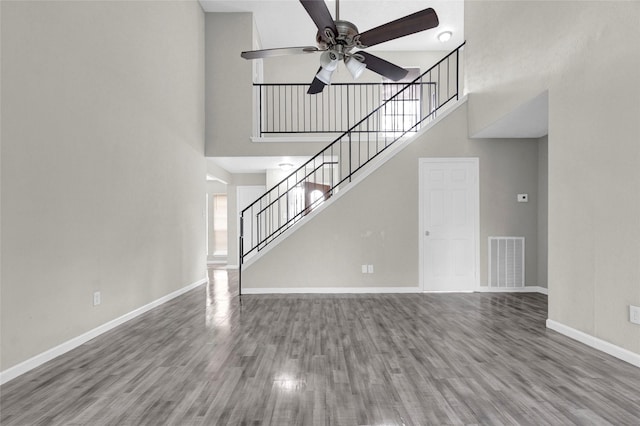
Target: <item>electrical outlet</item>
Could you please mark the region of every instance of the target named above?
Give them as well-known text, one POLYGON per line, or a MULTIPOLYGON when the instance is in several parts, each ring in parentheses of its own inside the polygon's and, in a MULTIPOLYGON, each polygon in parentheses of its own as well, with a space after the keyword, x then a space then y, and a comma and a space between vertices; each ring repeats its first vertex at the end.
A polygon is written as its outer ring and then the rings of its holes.
POLYGON ((363 274, 369 273, 368 272, 368 265, 361 265, 361 270, 363 274))
POLYGON ((528 194, 518 194, 517 197, 517 201, 520 202, 524 202, 524 203, 528 202, 528 194))
POLYGON ((367 265, 368 272, 369 274, 373 274, 374 273, 374 269, 373 265, 367 265))
POLYGON ((629 319, 632 323, 640 325, 640 307, 632 305, 629 305, 629 319))
POLYGON ((93 306, 97 306, 101 304, 101 293, 98 291, 97 291, 93 293, 93 306))

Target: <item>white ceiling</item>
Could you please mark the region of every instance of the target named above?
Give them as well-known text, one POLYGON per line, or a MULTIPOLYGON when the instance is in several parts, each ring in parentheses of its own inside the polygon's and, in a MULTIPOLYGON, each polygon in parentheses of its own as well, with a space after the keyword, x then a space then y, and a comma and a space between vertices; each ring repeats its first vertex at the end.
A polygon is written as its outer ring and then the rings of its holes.
POLYGON ((280 169, 279 165, 285 163, 291 164, 296 168, 305 163, 311 157, 276 156, 278 157, 212 157, 207 158, 230 173, 263 173, 269 169, 280 169))
MULTIPOLYGON (((340 18, 354 23, 361 32, 424 9, 431 7, 438 13, 440 25, 436 28, 374 46, 368 50, 390 51, 399 50, 452 50, 464 41, 464 0, 434 0, 426 1, 404 0, 340 0, 340 18), (437 40, 437 35, 443 31, 451 31, 454 35, 448 43, 442 43, 437 40)), ((256 1, 234 0, 199 0, 205 12, 253 12, 256 25, 263 48, 272 48, 298 46, 314 46, 317 28, 298 0, 260 0, 256 1)), ((335 1, 327 1, 328 7, 335 19, 335 1)))
POLYGON ((515 109, 498 120, 470 137, 475 138, 538 138, 548 134, 548 91, 546 91, 520 105, 515 109))

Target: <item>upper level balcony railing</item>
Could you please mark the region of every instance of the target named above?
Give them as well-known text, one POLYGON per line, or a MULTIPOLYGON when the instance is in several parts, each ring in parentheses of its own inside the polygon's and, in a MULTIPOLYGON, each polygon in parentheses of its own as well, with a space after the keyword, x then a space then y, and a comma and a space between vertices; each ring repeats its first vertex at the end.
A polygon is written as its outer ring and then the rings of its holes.
POLYGON ((379 131, 392 131, 412 125, 427 113, 436 110, 440 101, 436 82, 419 78, 407 88, 407 82, 397 83, 337 83, 327 86, 322 93, 311 96, 306 94, 308 84, 254 84, 257 103, 258 137, 286 136, 293 134, 313 134, 318 137, 322 134, 333 137, 346 132, 355 124, 381 105, 386 104, 378 117, 384 121, 374 127, 379 131), (392 102, 384 103, 393 97, 392 102))

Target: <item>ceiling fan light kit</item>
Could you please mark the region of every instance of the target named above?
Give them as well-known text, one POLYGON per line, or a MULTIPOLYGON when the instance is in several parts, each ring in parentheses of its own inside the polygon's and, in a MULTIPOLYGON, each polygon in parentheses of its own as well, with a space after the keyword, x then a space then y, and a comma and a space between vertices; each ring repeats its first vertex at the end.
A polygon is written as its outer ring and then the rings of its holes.
MULTIPOLYGON (((322 92, 324 86, 330 84, 331 77, 341 59, 355 80, 360 77, 366 68, 393 81, 397 81, 407 76, 407 70, 369 53, 359 50, 352 53, 352 49, 364 49, 391 40, 426 30, 437 27, 439 22, 436 12, 431 8, 425 9, 395 20, 361 33, 353 23, 339 19, 339 1, 336 0, 336 19, 334 20, 324 0, 299 0, 318 29, 316 37, 317 48, 313 46, 269 49, 242 52, 241 56, 246 59, 258 59, 276 56, 322 52, 320 59, 321 66, 309 88, 307 94, 314 94, 322 92)), ((449 33, 450 38, 451 32, 447 31, 441 34, 449 33)))
POLYGON ((333 71, 337 68, 339 60, 335 52, 330 51, 326 51, 321 54, 320 60, 320 64, 324 70, 325 69, 329 71, 333 71))
POLYGON ((358 79, 363 73, 366 68, 365 64, 352 56, 345 60, 345 65, 347 69, 350 73, 354 79, 358 79))
POLYGON ((316 78, 326 85, 330 84, 331 77, 334 71, 333 70, 329 70, 323 67, 316 75, 316 78))
POLYGON ((286 163, 279 163, 278 166, 281 170, 286 172, 287 171, 291 170, 294 166, 292 163, 288 163, 284 162, 286 163))

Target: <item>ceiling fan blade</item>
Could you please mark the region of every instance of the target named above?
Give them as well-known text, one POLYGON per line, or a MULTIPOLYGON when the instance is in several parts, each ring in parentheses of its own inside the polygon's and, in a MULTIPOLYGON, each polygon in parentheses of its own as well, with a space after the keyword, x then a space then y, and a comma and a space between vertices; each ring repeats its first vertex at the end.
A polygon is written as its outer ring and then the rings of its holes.
POLYGON ((391 40, 436 27, 440 24, 436 12, 431 8, 426 9, 382 25, 361 33, 359 38, 360 42, 363 46, 368 47, 391 40))
POLYGON ((389 79, 394 81, 398 81, 404 78, 408 74, 408 70, 398 66, 372 54, 362 51, 360 51, 356 53, 364 58, 364 62, 368 69, 389 79))
POLYGON ((326 85, 323 82, 316 78, 314 78, 307 91, 307 94, 316 94, 321 93, 326 85))
POLYGON ((267 49, 251 51, 245 51, 241 53, 241 57, 247 59, 256 59, 280 56, 313 53, 320 51, 317 47, 313 46, 305 46, 303 47, 297 47, 279 48, 267 49))
POLYGON ((333 18, 332 17, 324 0, 299 0, 317 27, 323 39, 325 39, 324 32, 325 28, 330 28, 335 36, 337 36, 338 32, 333 18))
MULTIPOLYGON (((326 85, 325 83, 320 80, 316 77, 314 77, 314 78, 308 89, 307 94, 316 94, 321 93, 326 85)), ((318 71, 319 73, 322 68, 321 66, 318 71)))

